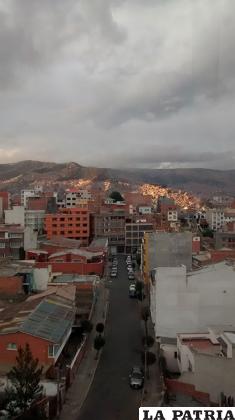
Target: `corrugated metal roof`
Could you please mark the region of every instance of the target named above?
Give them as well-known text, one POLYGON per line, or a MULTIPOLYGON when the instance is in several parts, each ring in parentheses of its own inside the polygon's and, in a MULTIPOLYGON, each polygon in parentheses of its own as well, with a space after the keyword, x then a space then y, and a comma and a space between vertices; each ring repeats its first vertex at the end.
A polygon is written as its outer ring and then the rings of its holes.
POLYGON ((59 304, 57 302, 49 300, 45 300, 38 305, 38 306, 29 316, 23 323, 20 328, 20 331, 51 341, 55 343, 61 343, 65 335, 72 326, 74 318, 74 308, 65 305, 59 304))
POLYGON ((90 258, 98 256, 102 256, 102 252, 99 251, 95 252, 82 249, 71 249, 69 250, 63 251, 51 254, 49 257, 49 259, 61 256, 70 254, 79 256, 83 256, 87 258, 90 258))

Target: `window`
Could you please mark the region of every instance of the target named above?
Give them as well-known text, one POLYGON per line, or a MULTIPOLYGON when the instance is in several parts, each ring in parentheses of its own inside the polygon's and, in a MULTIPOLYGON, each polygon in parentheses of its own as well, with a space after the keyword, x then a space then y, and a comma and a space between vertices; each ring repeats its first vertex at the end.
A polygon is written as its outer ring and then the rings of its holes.
POLYGON ((177 351, 175 351, 174 354, 174 358, 177 359, 178 355, 177 356, 177 351))
POLYGON ((0 248, 5 248, 5 243, 1 243, 0 241, 0 248))
POLYGON ((15 343, 8 343, 7 348, 7 350, 17 350, 17 344, 15 343))
POLYGON ((54 357, 54 345, 49 345, 48 348, 48 357, 54 357))

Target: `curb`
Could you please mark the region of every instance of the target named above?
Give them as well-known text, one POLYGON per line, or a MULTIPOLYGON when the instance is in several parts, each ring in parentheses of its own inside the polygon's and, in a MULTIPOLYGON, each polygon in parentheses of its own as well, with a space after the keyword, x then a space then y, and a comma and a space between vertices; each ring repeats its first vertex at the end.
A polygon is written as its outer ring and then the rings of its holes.
MULTIPOLYGON (((82 401, 78 408, 78 415, 79 417, 79 413, 82 407, 85 402, 92 384, 94 379, 95 374, 102 354, 103 349, 101 349, 100 353, 92 373, 90 381, 86 391, 85 396, 82 401)), ((109 292, 106 292, 106 301, 104 314, 103 318, 104 320, 104 324, 106 324, 107 317, 109 308, 109 292)))

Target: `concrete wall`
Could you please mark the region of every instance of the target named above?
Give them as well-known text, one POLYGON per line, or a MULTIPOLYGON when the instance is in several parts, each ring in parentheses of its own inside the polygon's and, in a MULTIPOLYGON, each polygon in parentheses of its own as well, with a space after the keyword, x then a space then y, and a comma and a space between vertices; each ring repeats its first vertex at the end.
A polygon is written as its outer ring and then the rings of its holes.
POLYGON ((192 266, 192 232, 176 233, 161 232, 157 232, 149 235, 149 271, 157 267, 174 267, 184 265, 187 267, 187 270, 191 270, 192 266))
POLYGON ((33 271, 33 276, 34 280, 33 285, 33 290, 36 291, 43 291, 47 290, 47 287, 50 280, 51 268, 51 266, 49 266, 45 268, 34 268, 33 271))
POLYGON ((195 364, 194 383, 196 390, 202 391, 210 394, 210 400, 215 403, 219 403, 221 391, 227 396, 231 396, 235 398, 235 377, 234 373, 235 369, 235 358, 231 359, 228 359, 224 357, 218 357, 210 355, 202 354, 195 354, 195 364))
POLYGON ((25 218, 24 207, 22 206, 13 206, 13 209, 11 210, 5 210, 5 223, 8 224, 19 224, 24 227, 25 223, 25 218))
POLYGON ((24 237, 24 250, 26 251, 30 249, 36 249, 37 247, 37 242, 38 232, 33 230, 33 229, 28 226, 26 228, 25 226, 24 237))
POLYGON ((175 337, 177 333, 191 333, 206 332, 208 325, 218 325, 225 324, 229 325, 234 318, 235 314, 234 304, 235 300, 235 273, 232 267, 220 262, 216 267, 212 266, 192 273, 186 277, 186 267, 158 268, 155 273, 155 285, 151 289, 151 311, 155 325, 155 332, 156 336, 165 337, 175 337), (157 289, 153 292, 154 287, 157 289))

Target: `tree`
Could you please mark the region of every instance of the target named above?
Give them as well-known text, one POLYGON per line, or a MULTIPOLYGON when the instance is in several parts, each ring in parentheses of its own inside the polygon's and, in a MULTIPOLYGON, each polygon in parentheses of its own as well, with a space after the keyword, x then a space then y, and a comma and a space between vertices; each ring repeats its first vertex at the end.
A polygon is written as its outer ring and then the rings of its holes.
POLYGON ((136 295, 137 299, 141 300, 141 302, 144 298, 145 297, 144 292, 144 285, 142 281, 138 280, 137 282, 136 280, 136 295))
POLYGON ((138 253, 136 255, 136 261, 138 266, 140 266, 141 262, 141 255, 142 254, 138 253))
POLYGON ((144 336, 142 340, 144 346, 151 347, 153 346, 155 340, 154 339, 152 336, 144 336))
POLYGON ((149 306, 143 306, 141 310, 141 317, 144 322, 145 326, 145 335, 147 338, 148 334, 148 326, 147 324, 150 317, 150 311, 149 306))
POLYGON ((94 340, 94 349, 97 351, 96 356, 95 358, 98 359, 99 352, 102 347, 103 347, 105 343, 105 339, 100 335, 97 335, 94 340))
POLYGON ((6 408, 12 414, 15 412, 23 412, 27 410, 31 405, 42 393, 43 388, 40 384, 41 374, 42 376, 43 367, 39 367, 38 359, 34 359, 28 343, 26 343, 25 348, 19 347, 16 359, 16 364, 10 371, 7 376, 11 383, 11 385, 7 388, 6 392, 6 396, 7 404, 6 408))
POLYGON ((104 324, 102 323, 97 323, 96 327, 96 331, 100 334, 102 334, 104 330, 104 324))
POLYGON ((124 200, 121 194, 119 194, 121 193, 117 191, 113 191, 109 196, 110 198, 114 200, 114 202, 120 201, 124 201, 124 200))
POLYGON ((154 353, 152 352, 147 352, 145 355, 145 352, 142 352, 142 361, 144 362, 146 358, 147 366, 149 366, 155 363, 156 361, 156 357, 154 353))

